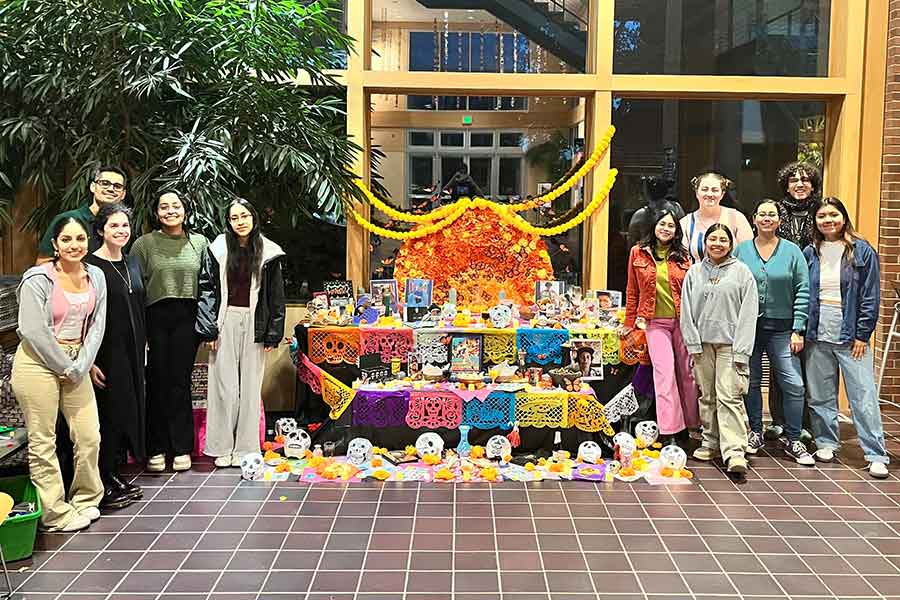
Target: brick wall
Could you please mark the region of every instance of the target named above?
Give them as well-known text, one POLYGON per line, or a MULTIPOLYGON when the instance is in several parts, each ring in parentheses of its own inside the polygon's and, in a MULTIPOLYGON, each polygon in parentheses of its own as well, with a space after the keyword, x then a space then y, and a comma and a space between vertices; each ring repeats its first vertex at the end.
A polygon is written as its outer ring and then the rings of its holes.
MULTIPOLYGON (((900 300, 894 290, 894 282, 900 282, 900 0, 890 0, 887 48, 887 63, 885 101, 884 140, 881 175, 881 195, 878 251, 880 255, 882 268, 882 302, 880 320, 876 335, 876 362, 881 360, 883 348, 894 312, 894 304, 900 300)), ((886 365, 881 394, 882 398, 900 404, 900 340, 896 339, 892 345, 893 349, 886 365)))

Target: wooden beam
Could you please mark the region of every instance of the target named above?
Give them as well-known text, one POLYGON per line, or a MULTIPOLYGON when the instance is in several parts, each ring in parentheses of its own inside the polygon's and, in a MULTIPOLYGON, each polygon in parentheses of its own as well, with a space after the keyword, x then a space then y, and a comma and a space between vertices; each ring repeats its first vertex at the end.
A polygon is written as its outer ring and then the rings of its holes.
POLYGON ((496 96, 510 95, 525 96, 559 96, 563 97, 588 96, 596 90, 604 88, 609 79, 585 74, 525 74, 503 73, 433 72, 396 72, 366 71, 362 82, 369 93, 393 94, 441 95, 449 93, 457 95, 496 96))
POLYGON ((843 77, 814 78, 810 77, 719 76, 691 75, 618 75, 612 75, 611 88, 615 95, 644 98, 713 99, 753 99, 766 100, 825 99, 842 95, 848 92, 852 83, 843 77))

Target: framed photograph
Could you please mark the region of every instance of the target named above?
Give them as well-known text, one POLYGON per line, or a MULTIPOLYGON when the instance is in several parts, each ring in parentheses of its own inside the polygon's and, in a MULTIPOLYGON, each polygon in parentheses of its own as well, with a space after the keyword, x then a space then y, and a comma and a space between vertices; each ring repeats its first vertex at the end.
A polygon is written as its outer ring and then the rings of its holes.
POLYGON ((570 339, 569 356, 569 365, 578 368, 582 374, 582 380, 589 381, 604 380, 603 363, 602 340, 586 340, 570 339))
POLYGON ((324 303, 324 308, 330 308, 331 306, 330 299, 325 292, 315 292, 311 295, 313 296, 313 300, 319 303, 324 303))
POLYGON ((323 286, 324 292, 328 298, 329 303, 329 307, 342 308, 352 303, 353 295, 353 289, 352 282, 348 280, 328 280, 323 282, 323 286))
POLYGON ((598 302, 598 306, 600 310, 614 310, 622 307, 622 292, 617 290, 596 290, 595 295, 598 302))
POLYGON ((432 302, 432 280, 426 279, 414 279, 410 278, 405 281, 405 302, 407 307, 414 308, 426 308, 430 306, 432 302))
POLYGON ((535 284, 535 300, 537 304, 544 300, 551 300, 557 305, 565 293, 566 285, 564 281, 537 281, 535 284))
POLYGON ((549 182, 544 183, 537 183, 537 188, 536 195, 540 196, 545 194, 551 191, 553 183, 549 182))
POLYGON ((482 368, 482 336, 478 335, 452 335, 450 342, 450 369, 452 373, 469 372, 480 372, 482 368))
POLYGON ((404 322, 409 323, 416 323, 420 321, 429 314, 429 309, 427 306, 423 307, 414 307, 406 306, 404 309, 404 322))
POLYGON ((398 283, 396 279, 387 279, 383 280, 370 280, 370 292, 373 304, 380 307, 383 303, 383 299, 385 295, 390 295, 392 308, 396 309, 399 303, 399 298, 398 283))

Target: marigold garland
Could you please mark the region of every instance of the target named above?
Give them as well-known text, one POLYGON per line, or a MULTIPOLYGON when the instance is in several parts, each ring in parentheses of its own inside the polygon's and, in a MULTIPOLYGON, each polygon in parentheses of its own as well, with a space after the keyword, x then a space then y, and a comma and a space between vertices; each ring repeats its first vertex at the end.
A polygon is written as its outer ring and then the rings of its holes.
POLYGON ((418 227, 410 231, 404 232, 397 231, 380 227, 369 221, 358 212, 351 205, 346 207, 350 215, 365 229, 370 232, 387 238, 399 240, 407 240, 425 237, 441 230, 448 226, 458 219, 465 211, 469 206, 468 202, 459 205, 457 210, 444 219, 430 225, 418 227))

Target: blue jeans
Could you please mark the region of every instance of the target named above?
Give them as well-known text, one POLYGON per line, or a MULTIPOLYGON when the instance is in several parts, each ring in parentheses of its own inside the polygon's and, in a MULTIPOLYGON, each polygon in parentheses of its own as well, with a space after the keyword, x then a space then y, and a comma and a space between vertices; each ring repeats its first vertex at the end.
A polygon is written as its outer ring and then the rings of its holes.
POLYGON ((807 380, 810 394, 809 401, 812 428, 817 447, 835 450, 840 446, 838 419, 838 372, 843 376, 852 416, 860 445, 868 462, 879 462, 887 464, 889 460, 885 446, 882 420, 874 379, 873 352, 869 348, 859 361, 850 356, 851 343, 837 344, 826 342, 809 342, 805 351, 807 380))
POLYGON ((791 329, 785 330, 770 320, 763 318, 758 321, 754 349, 750 359, 750 386, 745 401, 751 431, 762 433, 762 396, 761 391, 762 369, 762 357, 764 353, 768 356, 771 367, 771 377, 776 380, 783 394, 784 427, 789 441, 799 441, 802 426, 804 399, 804 387, 800 357, 790 351, 791 329))

